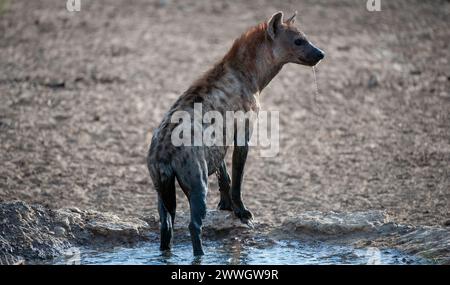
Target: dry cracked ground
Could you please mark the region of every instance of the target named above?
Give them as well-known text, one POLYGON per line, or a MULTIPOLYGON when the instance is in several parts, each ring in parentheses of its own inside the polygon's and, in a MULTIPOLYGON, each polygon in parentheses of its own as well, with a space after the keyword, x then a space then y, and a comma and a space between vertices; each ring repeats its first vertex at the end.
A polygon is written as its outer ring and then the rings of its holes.
MULTIPOLYGON (((287 65, 261 95, 262 110, 280 111, 280 153, 274 157, 261 157, 257 148, 251 150, 247 164, 244 185, 244 200, 260 222, 279 223, 285 218, 308 210, 343 211, 387 210, 398 222, 420 225, 449 225, 450 167, 450 47, 450 1, 382 1, 382 12, 368 12, 364 0, 342 1, 203 1, 185 0, 81 1, 81 12, 67 12, 65 0, 25 1, 0 0, 0 201, 20 200, 47 205, 52 208, 71 207, 113 212, 124 215, 151 215, 156 213, 156 195, 144 163, 152 131, 159 123, 165 112, 190 83, 223 55, 238 36, 247 28, 267 18, 280 9, 287 14, 299 10, 298 24, 314 43, 326 52, 327 57, 317 68, 319 93, 316 97, 312 69, 294 65, 287 65)), ((211 176, 207 207, 215 208, 219 198, 216 178, 211 176)), ((186 211, 188 206, 185 197, 178 191, 179 209, 186 211)))

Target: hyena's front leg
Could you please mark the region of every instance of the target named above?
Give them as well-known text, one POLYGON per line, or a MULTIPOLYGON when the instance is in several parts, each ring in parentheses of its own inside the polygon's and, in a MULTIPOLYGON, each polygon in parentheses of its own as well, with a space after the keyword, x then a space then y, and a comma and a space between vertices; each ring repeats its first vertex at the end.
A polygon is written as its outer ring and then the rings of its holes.
POLYGON ((218 205, 218 209, 221 210, 225 210, 232 211, 232 206, 230 189, 231 187, 231 180, 227 171, 227 169, 225 161, 222 161, 221 166, 220 164, 219 168, 216 173, 217 175, 219 187, 220 195, 220 201, 218 205))
POLYGON ((248 152, 248 143, 243 146, 238 146, 237 144, 234 148, 232 160, 232 176, 231 197, 233 210, 236 216, 240 218, 243 223, 249 223, 252 218, 252 214, 244 205, 241 198, 241 188, 245 164, 248 152))

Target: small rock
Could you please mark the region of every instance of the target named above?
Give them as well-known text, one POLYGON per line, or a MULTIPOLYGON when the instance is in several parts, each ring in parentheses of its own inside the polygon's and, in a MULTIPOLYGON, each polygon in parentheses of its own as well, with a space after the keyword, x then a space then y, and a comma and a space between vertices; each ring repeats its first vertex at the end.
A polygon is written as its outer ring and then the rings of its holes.
POLYGON ((346 45, 344 46, 338 46, 337 49, 339 51, 349 51, 351 48, 351 46, 346 45))
POLYGON ((64 219, 63 217, 60 221, 63 226, 67 228, 70 227, 70 223, 68 218, 66 216, 64 219))
POLYGON ((66 82, 57 80, 53 80, 51 81, 44 84, 44 85, 49 88, 56 89, 65 88, 65 83, 66 82))
POLYGON ((373 88, 377 87, 379 83, 378 84, 378 80, 376 76, 372 74, 373 75, 370 75, 368 82, 368 88, 372 89, 373 88))
POLYGON ((411 70, 410 73, 412 75, 421 75, 422 72, 419 70, 411 70))
POLYGON ((393 226, 390 222, 388 215, 382 211, 352 212, 354 213, 340 213, 332 212, 324 213, 316 211, 306 211, 293 218, 286 220, 283 224, 282 228, 298 234, 329 236, 349 235, 357 233, 360 234, 364 233, 366 234, 376 232, 382 227, 386 231, 392 230, 393 226))
POLYGON ((67 209, 70 210, 72 212, 80 214, 83 212, 78 208, 76 207, 71 207, 67 209))
POLYGON ((63 237, 61 236, 65 236, 66 230, 62 227, 58 226, 54 228, 54 233, 58 236, 63 237))
POLYGON ((442 224, 447 227, 450 226, 450 220, 447 220, 442 224))

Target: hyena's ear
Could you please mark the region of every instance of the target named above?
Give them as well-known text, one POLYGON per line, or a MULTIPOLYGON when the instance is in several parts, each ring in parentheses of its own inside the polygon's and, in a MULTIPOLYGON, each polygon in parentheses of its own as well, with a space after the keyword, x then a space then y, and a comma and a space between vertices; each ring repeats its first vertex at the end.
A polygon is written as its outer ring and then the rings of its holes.
POLYGON ((296 23, 295 22, 295 20, 298 12, 296 10, 293 15, 287 20, 284 22, 289 25, 296 23))
POLYGON ((272 16, 268 21, 267 32, 269 36, 273 41, 281 28, 283 21, 283 12, 279 11, 273 15, 272 16))

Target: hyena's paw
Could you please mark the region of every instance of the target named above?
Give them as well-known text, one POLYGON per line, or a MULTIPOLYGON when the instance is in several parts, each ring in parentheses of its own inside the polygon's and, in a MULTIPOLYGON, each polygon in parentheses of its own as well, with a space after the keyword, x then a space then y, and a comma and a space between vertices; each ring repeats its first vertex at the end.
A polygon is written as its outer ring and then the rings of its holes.
POLYGON ((253 228, 253 214, 248 210, 244 207, 240 208, 234 209, 234 212, 237 217, 241 220, 241 222, 253 228))

